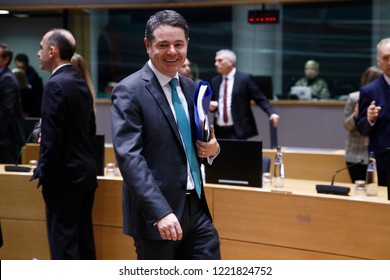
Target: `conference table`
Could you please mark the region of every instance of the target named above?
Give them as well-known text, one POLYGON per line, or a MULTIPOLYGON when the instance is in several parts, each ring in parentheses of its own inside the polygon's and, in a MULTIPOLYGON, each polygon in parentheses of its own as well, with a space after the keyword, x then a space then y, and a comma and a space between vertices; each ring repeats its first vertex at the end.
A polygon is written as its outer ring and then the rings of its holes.
MULTIPOLYGON (((387 199, 387 188, 379 187, 378 197, 355 196, 353 184, 342 184, 351 188, 349 196, 342 196, 316 193, 315 185, 329 183, 324 181, 293 179, 286 179, 284 189, 268 189, 212 184, 205 184, 205 192, 212 215, 214 224, 220 236, 222 258, 226 260, 232 259, 249 260, 253 259, 298 260, 315 259, 335 260, 342 259, 390 259, 390 203, 387 199)), ((37 188, 37 181, 30 181, 31 173, 4 172, 4 165, 0 165, 0 217, 3 233, 4 244, 0 251, 0 259, 50 259, 45 223, 45 213, 41 190, 37 188)), ((136 259, 132 239, 122 233, 122 212, 121 207, 122 179, 120 175, 99 176, 93 214, 94 232, 98 259, 106 260, 125 259, 136 259)))

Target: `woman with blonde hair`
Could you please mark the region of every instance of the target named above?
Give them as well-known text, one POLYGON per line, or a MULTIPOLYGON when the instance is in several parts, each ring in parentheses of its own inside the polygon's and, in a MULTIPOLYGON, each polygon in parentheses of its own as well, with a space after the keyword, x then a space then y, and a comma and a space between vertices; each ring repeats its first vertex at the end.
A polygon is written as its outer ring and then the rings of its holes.
POLYGON ((96 93, 89 73, 85 59, 79 54, 75 52, 70 61, 72 65, 75 69, 78 74, 85 80, 86 80, 88 86, 91 92, 94 102, 94 106, 95 108, 96 94, 96 93))
MULTIPOLYGON (((347 166, 355 165, 348 169, 350 174, 352 183, 356 180, 365 180, 365 173, 367 168, 368 158, 368 138, 360 134, 355 127, 355 122, 358 117, 359 113, 358 105, 359 101, 360 92, 356 91, 349 94, 344 110, 344 126, 348 133, 345 149, 345 158, 347 166), (355 164, 362 160, 364 160, 363 163, 355 164)), ((382 74, 382 70, 374 65, 366 69, 362 75, 361 80, 361 87, 376 79, 382 74)))

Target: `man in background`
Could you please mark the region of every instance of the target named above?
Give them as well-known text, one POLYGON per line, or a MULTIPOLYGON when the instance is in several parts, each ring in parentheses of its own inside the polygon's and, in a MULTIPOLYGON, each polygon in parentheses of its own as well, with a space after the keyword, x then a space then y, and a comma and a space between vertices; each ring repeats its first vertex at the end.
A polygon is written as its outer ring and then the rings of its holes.
POLYGON ((211 86, 213 93, 212 101, 210 105, 210 111, 215 113, 215 134, 220 138, 247 139, 258 134, 255 119, 252 111, 251 104, 252 100, 266 113, 275 128, 279 125, 279 116, 275 111, 264 94, 260 90, 254 81, 251 74, 242 72, 236 69, 235 65, 236 61, 236 56, 234 52, 230 50, 224 49, 216 52, 215 63, 216 71, 220 74, 212 79, 211 86))
POLYGON ((180 68, 179 71, 178 71, 180 75, 182 75, 186 77, 193 78, 192 76, 191 69, 191 64, 188 58, 187 57, 184 63, 180 68))
POLYGON ((327 99, 330 97, 330 93, 326 81, 320 78, 319 76, 320 70, 320 66, 318 62, 314 60, 308 60, 305 64, 304 70, 305 76, 297 81, 294 86, 301 86, 310 87, 311 89, 311 95, 313 99, 327 99))
POLYGON ((12 49, 6 44, 0 42, 0 163, 17 163, 20 149, 26 140, 25 138, 24 127, 20 95, 18 82, 15 76, 9 68, 13 55, 12 49))
POLYGON ((33 174, 32 179, 40 178, 38 185, 42 185, 42 192, 46 207, 46 218, 51 258, 64 260, 69 259, 76 260, 80 259, 89 260, 96 259, 92 219, 92 211, 95 192, 97 185, 97 170, 94 157, 93 142, 96 132, 95 116, 92 95, 86 82, 76 71, 70 62, 76 47, 75 39, 69 31, 64 29, 52 29, 43 36, 38 54, 40 61, 40 68, 52 74, 45 87, 43 98, 41 130, 40 155, 38 165, 33 174))
POLYGON ((15 56, 15 66, 20 69, 23 70, 27 78, 29 93, 32 97, 28 98, 30 104, 25 104, 28 106, 26 110, 28 117, 41 117, 41 107, 43 91, 43 83, 41 78, 33 67, 29 65, 29 59, 27 55, 22 53, 15 56))

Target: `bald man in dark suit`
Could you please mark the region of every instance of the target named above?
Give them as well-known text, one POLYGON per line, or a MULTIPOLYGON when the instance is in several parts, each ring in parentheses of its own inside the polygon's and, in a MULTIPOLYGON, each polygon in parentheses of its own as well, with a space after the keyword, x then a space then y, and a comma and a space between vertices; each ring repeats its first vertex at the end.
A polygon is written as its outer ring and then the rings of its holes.
POLYGON ((76 43, 72 34, 64 29, 52 29, 43 36, 38 54, 41 69, 48 71, 52 74, 44 89, 42 112, 40 156, 38 165, 34 172, 32 179, 38 178, 42 188, 42 192, 46 207, 46 218, 51 259, 85 259, 89 260, 96 259, 92 220, 92 210, 97 182, 97 171, 93 149, 93 141, 96 131, 96 126, 92 95, 86 82, 76 71, 70 63, 71 58, 75 51, 76 43))

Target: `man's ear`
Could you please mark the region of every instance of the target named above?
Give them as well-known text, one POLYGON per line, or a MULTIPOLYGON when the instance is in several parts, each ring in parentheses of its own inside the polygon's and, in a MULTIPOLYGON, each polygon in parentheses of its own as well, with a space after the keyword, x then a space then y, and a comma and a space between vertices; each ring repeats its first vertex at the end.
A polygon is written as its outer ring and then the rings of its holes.
POLYGON ((144 42, 147 52, 149 48, 150 47, 148 39, 145 37, 144 40, 144 42))
POLYGON ((57 52, 57 50, 54 46, 50 46, 49 49, 49 55, 52 56, 57 52))

